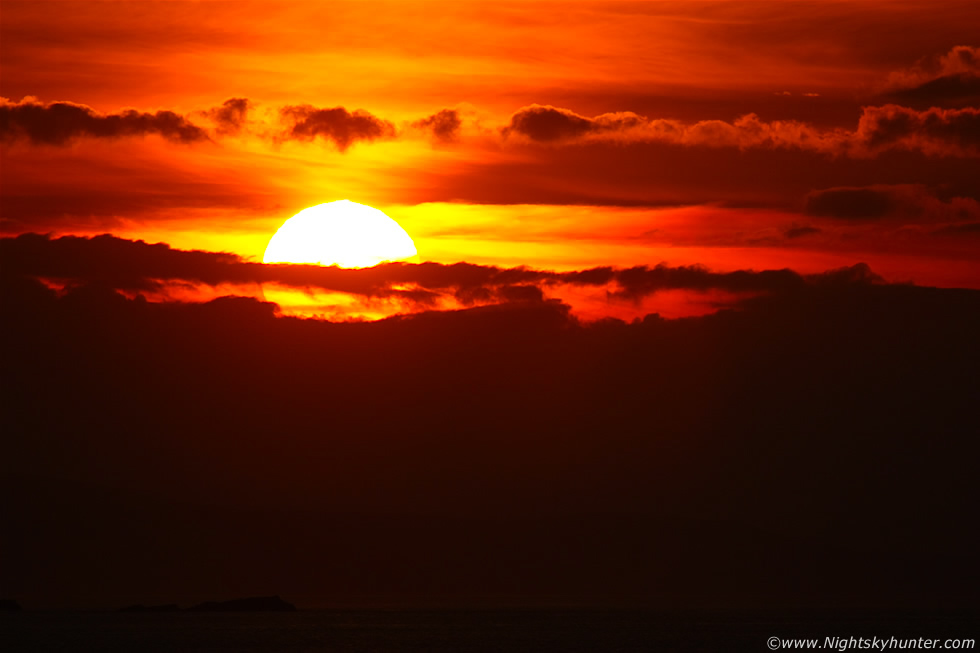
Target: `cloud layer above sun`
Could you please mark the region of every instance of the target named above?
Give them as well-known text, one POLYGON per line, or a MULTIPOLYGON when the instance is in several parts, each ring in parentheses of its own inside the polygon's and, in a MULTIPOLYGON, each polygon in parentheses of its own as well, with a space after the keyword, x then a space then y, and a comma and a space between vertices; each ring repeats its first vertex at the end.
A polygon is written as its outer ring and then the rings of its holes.
POLYGON ((719 1, 694 5, 573 3, 557 25, 547 3, 353 7, 294 4, 286 8, 245 1, 233 12, 221 3, 122 6, 109 18, 82 1, 65 3, 55 18, 28 3, 11 3, 4 24, 5 73, 0 89, 0 147, 5 152, 0 227, 4 234, 99 235, 167 242, 179 249, 225 250, 256 261, 278 226, 305 207, 345 198, 383 209, 410 232, 424 261, 571 270, 605 267, 704 266, 721 272, 789 268, 808 274, 865 262, 888 279, 949 286, 980 286, 972 261, 978 254, 980 125, 978 49, 966 27, 980 19, 973 3, 949 3, 940 17, 926 3, 910 2, 891 12, 874 2, 855 7, 787 2, 776 7, 719 1), (433 11, 451 29, 434 32, 433 11), (330 32, 329 49, 311 36, 330 32))

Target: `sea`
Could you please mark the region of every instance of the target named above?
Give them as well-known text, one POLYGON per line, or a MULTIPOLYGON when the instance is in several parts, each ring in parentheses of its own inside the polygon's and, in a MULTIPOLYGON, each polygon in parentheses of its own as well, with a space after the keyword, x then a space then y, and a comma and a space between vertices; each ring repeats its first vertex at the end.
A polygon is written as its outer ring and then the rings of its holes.
POLYGON ((674 611, 635 609, 535 609, 439 609, 303 610, 285 613, 134 613, 103 611, 28 611, 0 614, 0 651, 6 653, 58 651, 71 652, 129 652, 246 653, 250 652, 323 653, 407 651, 418 652, 603 652, 636 651, 691 652, 768 651, 792 648, 791 639, 817 638, 821 650, 871 650, 872 646, 859 646, 861 638, 940 638, 974 638, 975 644, 962 650, 977 650, 980 641, 977 615, 961 613, 908 613, 693 611, 674 611))

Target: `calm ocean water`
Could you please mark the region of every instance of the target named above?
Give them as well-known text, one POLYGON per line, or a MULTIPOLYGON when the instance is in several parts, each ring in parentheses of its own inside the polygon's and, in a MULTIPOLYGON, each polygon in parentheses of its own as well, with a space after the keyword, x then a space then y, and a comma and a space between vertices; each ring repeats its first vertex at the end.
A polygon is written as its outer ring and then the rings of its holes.
POLYGON ((216 653, 260 652, 307 653, 410 651, 452 652, 526 651, 530 652, 625 651, 768 651, 767 638, 841 636, 978 637, 977 618, 963 615, 829 614, 722 612, 671 612, 640 610, 536 610, 310 610, 293 613, 210 613, 26 612, 0 614, 0 649, 6 653, 25 651, 175 652, 216 653))

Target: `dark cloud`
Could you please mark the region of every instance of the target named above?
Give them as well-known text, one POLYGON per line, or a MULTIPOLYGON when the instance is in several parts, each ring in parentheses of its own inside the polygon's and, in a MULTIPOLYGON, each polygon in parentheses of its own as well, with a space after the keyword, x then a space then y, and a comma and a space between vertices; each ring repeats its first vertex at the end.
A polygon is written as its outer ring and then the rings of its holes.
POLYGON ((244 264, 238 255, 197 251, 174 250, 164 243, 148 244, 142 241, 132 241, 106 235, 89 238, 70 236, 54 239, 36 234, 23 234, 15 238, 0 239, 0 252, 4 261, 4 273, 72 280, 88 283, 100 283, 116 289, 146 289, 155 287, 157 280, 177 279, 187 281, 197 281, 214 285, 232 280, 234 266, 244 264))
POLYGON ((544 301, 544 296, 542 290, 537 286, 526 284, 520 285, 503 285, 496 290, 498 295, 504 302, 540 302, 544 301))
POLYGON ((975 198, 953 196, 946 199, 938 197, 933 190, 921 185, 879 185, 867 187, 849 187, 824 189, 810 192, 805 198, 804 212, 809 215, 850 220, 871 220, 891 218, 908 223, 954 221, 980 218, 980 204, 975 198))
MULTIPOLYGON (((520 136, 534 143, 573 145, 586 141, 614 141, 616 147, 626 144, 670 144, 694 148, 783 149, 859 157, 875 156, 892 149, 909 150, 937 156, 980 156, 980 109, 972 108, 920 110, 891 104, 865 107, 854 132, 838 128, 818 128, 811 124, 792 120, 764 120, 752 112, 732 121, 704 120, 687 123, 676 120, 647 118, 632 112, 606 113, 590 118, 564 108, 534 104, 517 110, 501 130, 504 137, 520 136)), ((23 137, 35 143, 62 144, 76 136, 109 137, 155 133, 174 141, 189 142, 208 139, 206 132, 172 110, 149 113, 132 110, 103 115, 87 107, 66 102, 43 104, 30 99, 15 104, 5 100, 0 105, 0 137, 8 140, 23 137)), ((282 138, 311 141, 319 137, 331 141, 342 151, 357 143, 398 137, 394 124, 363 110, 348 111, 345 107, 317 108, 310 105, 283 106, 279 111, 285 126, 282 138)), ((251 106, 247 98, 231 98, 221 106, 200 113, 215 122, 217 134, 238 134, 246 124, 251 106)), ((433 134, 437 139, 448 142, 459 139, 461 118, 457 109, 446 109, 409 124, 433 134)))
POLYGON ((189 143, 209 140, 206 132, 179 114, 165 110, 149 113, 131 109, 109 114, 101 114, 86 106, 67 102, 43 103, 30 98, 17 103, 4 100, 0 101, 0 140, 13 140, 24 138, 35 144, 64 145, 77 137, 110 138, 156 134, 174 142, 189 143))
POLYGON ((885 96, 890 101, 917 108, 927 108, 935 106, 950 106, 954 107, 975 106, 980 103, 980 75, 974 74, 955 74, 941 77, 931 80, 913 88, 896 90, 891 92, 885 96))
POLYGON ((251 104, 247 98, 229 98, 220 107, 216 107, 204 113, 215 123, 219 134, 236 134, 240 132, 247 122, 248 114, 251 104))
POLYGON ((462 122, 458 111, 454 109, 444 109, 434 114, 421 120, 412 123, 413 127, 429 131, 439 140, 445 142, 452 142, 458 140, 462 122))
POLYGON ((595 129, 593 121, 568 110, 549 106, 532 105, 519 110, 512 116, 509 124, 504 130, 505 134, 518 133, 538 141, 553 141, 582 135, 595 129))
POLYGON ((604 114, 593 118, 581 116, 567 109, 550 106, 535 105, 520 109, 512 115, 508 125, 503 128, 503 135, 519 134, 527 137, 534 141, 545 142, 569 139, 592 133, 620 131, 645 124, 647 119, 629 112, 604 114))
MULTIPOLYGON (((543 297, 541 289, 534 284, 560 282, 564 274, 523 268, 507 269, 463 263, 448 265, 429 263, 414 265, 394 263, 363 269, 345 269, 305 265, 269 265, 247 262, 232 254, 174 250, 163 243, 151 244, 104 235, 91 238, 68 236, 57 238, 35 234, 23 234, 15 238, 0 239, 0 255, 4 262, 3 273, 59 280, 77 284, 98 283, 110 288, 131 291, 157 290, 167 283, 200 283, 209 285, 277 283, 298 288, 342 292, 372 298, 398 298, 427 307, 439 296, 454 297, 465 304, 506 301, 541 301, 543 297)), ((587 283, 589 274, 573 273, 567 277, 572 282, 587 283)))
POLYGON ((800 288, 805 284, 804 278, 789 269, 756 272, 752 271, 737 271, 729 273, 716 273, 700 266, 688 266, 670 267, 662 264, 652 268, 644 266, 625 269, 617 272, 615 278, 619 289, 612 295, 633 299, 638 299, 662 290, 673 289, 682 289, 703 291, 714 289, 738 293, 745 292, 785 292, 800 288))
POLYGON ((752 112, 730 122, 723 120, 703 120, 687 123, 676 120, 646 118, 632 112, 605 113, 592 118, 583 117, 567 109, 550 106, 532 105, 518 110, 502 130, 503 135, 519 134, 537 142, 573 141, 588 136, 595 136, 600 140, 614 140, 633 143, 658 142, 678 144, 691 147, 734 148, 778 147, 830 152, 841 147, 842 133, 832 130, 822 131, 810 125, 796 121, 765 121, 752 112))
POLYGON ((600 267, 587 270, 562 273, 562 278, 566 283, 570 283, 576 285, 588 285, 599 286, 607 284, 614 280, 617 271, 611 267, 600 267))
POLYGON ((34 234, 23 234, 15 238, 0 239, 5 274, 58 280, 79 284, 99 283, 111 288, 130 291, 153 290, 168 282, 202 283, 207 285, 276 283, 297 288, 312 288, 377 298, 396 297, 430 306, 438 296, 453 297, 466 305, 486 302, 543 301, 546 288, 562 285, 608 287, 610 298, 637 300, 663 290, 722 291, 734 293, 789 293, 807 284, 807 279, 790 270, 715 272, 699 266, 641 266, 623 269, 605 267, 581 271, 559 272, 518 267, 509 269, 463 263, 448 265, 433 263, 414 264, 390 263, 363 269, 343 269, 304 265, 269 265, 247 262, 232 254, 175 250, 164 244, 149 244, 106 235, 89 238, 67 236, 56 238, 34 234))
POLYGON ((953 107, 977 106, 980 101, 980 48, 968 46, 956 46, 943 55, 926 58, 911 69, 893 73, 888 79, 888 90, 881 95, 885 100, 923 109, 936 106, 953 107))
POLYGON ((686 148, 737 149, 741 151, 762 150, 784 150, 815 153, 825 156, 844 158, 880 157, 884 153, 896 150, 912 151, 935 157, 980 157, 980 109, 969 107, 954 109, 931 108, 923 110, 888 104, 864 107, 856 128, 852 131, 838 127, 824 128, 793 120, 764 120, 754 113, 744 115, 731 122, 723 120, 703 120, 695 122, 646 118, 630 112, 603 114, 591 119, 559 107, 532 105, 518 110, 502 130, 504 137, 519 135, 533 143, 561 144, 563 148, 608 142, 614 149, 629 145, 651 146, 655 144, 676 145, 686 148))
POLYGON ((806 276, 811 285, 819 288, 834 287, 852 287, 865 286, 871 284, 881 284, 885 281, 878 275, 874 273, 866 263, 859 263, 852 266, 848 266, 811 275, 806 276))
POLYGON ((578 142, 587 137, 633 143, 668 143, 691 147, 754 149, 785 149, 817 152, 826 155, 868 157, 894 148, 917 151, 927 155, 969 157, 980 156, 980 108, 947 109, 933 108, 923 111, 890 104, 864 107, 856 129, 852 132, 838 128, 820 129, 810 124, 788 120, 765 121, 755 114, 747 114, 731 122, 720 120, 704 120, 692 123, 670 120, 645 118, 633 113, 604 114, 593 118, 584 117, 566 109, 549 106, 533 105, 518 110, 502 130, 504 136, 519 134, 535 142, 546 143, 578 142))
POLYGON ((961 69, 965 69, 980 73, 980 47, 960 46, 956 46, 943 58, 943 64, 954 71, 961 69))
POLYGON ((873 152, 894 148, 917 150, 929 155, 980 157, 980 108, 949 109, 933 108, 922 111, 896 105, 886 105, 877 107, 865 107, 854 135, 854 144, 873 152))
POLYGON ((292 123, 287 132, 287 138, 312 141, 318 136, 333 142, 340 151, 344 151, 357 141, 373 141, 385 138, 393 138, 396 133, 394 125, 388 121, 378 118, 366 111, 359 109, 351 112, 343 107, 321 109, 308 105, 285 106, 279 110, 284 119, 292 123))

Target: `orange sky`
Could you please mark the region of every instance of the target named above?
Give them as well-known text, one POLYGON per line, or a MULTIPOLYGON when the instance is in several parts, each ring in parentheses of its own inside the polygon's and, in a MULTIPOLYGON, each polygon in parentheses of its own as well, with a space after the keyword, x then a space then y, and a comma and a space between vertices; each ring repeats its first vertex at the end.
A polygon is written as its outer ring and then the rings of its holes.
POLYGON ((2 230, 7 236, 26 232, 87 235, 106 233, 189 249, 232 252, 255 261, 280 223, 306 206, 344 198, 382 208, 415 238, 422 260, 567 270, 604 266, 703 264, 714 270, 789 268, 805 274, 865 262, 886 279, 930 285, 980 287, 980 202, 977 126, 980 116, 980 56, 971 27, 980 24, 976 3, 887 2, 513 3, 5 2, 2 14, 2 230))

